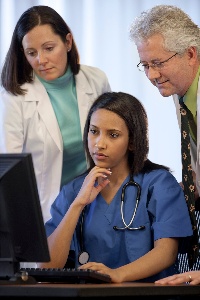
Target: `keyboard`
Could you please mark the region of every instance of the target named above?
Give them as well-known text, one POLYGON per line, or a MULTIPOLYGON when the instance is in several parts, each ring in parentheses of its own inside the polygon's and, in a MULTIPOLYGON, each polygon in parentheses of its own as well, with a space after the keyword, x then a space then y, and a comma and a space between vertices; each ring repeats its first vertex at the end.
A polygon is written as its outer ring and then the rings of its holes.
POLYGON ((44 269, 38 268, 22 268, 21 267, 20 272, 25 272, 30 276, 34 278, 37 282, 70 283, 107 283, 111 282, 111 279, 109 275, 103 274, 93 270, 88 269, 86 270, 75 269, 43 268, 44 269))

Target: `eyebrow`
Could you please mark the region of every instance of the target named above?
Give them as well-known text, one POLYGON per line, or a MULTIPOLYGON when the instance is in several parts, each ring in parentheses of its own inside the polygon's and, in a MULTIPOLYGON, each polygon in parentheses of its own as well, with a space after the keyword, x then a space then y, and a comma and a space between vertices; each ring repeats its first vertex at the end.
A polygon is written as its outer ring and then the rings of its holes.
MULTIPOLYGON (((151 62, 149 63, 153 63, 157 61, 160 62, 158 61, 163 61, 161 59, 157 58, 153 59, 150 61, 151 62)), ((142 61, 139 62, 143 63, 147 63, 148 65, 149 62, 145 61, 140 60, 142 61)))
MULTIPOLYGON (((112 131, 123 132, 121 130, 113 128, 109 129, 105 129, 108 131, 112 131)), ((99 129, 99 127, 95 125, 91 124, 88 126, 91 127, 91 126, 95 128, 96 130, 96 128, 99 129)))

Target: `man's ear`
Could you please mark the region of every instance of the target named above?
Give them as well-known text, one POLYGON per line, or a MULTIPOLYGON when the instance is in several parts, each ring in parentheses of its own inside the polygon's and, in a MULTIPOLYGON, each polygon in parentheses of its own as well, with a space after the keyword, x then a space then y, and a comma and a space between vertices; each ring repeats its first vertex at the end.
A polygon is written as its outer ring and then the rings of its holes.
POLYGON ((191 48, 190 46, 187 50, 187 54, 189 63, 189 65, 195 65, 198 60, 198 55, 196 47, 191 46, 191 48))

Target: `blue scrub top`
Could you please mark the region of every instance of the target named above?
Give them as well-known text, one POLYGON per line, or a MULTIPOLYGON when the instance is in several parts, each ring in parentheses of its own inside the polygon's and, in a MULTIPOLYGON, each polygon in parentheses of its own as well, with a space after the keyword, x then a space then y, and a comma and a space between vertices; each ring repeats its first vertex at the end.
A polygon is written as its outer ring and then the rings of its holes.
MULTIPOLYGON (((144 230, 122 230, 114 231, 113 226, 124 227, 121 214, 121 197, 123 185, 129 181, 128 176, 116 194, 111 203, 108 205, 100 193, 95 200, 89 205, 86 208, 83 225, 84 249, 89 253, 90 261, 100 262, 111 268, 116 268, 134 261, 148 252, 154 247, 154 241, 161 238, 170 238, 187 237, 193 234, 189 215, 183 191, 176 179, 171 173, 163 169, 159 169, 143 174, 139 174, 133 178, 141 187, 141 195, 137 211, 134 219, 130 227, 146 226, 144 230)), ((51 207, 51 214, 52 218, 45 224, 46 231, 48 236, 54 231, 64 216, 70 205, 76 197, 82 185, 84 179, 86 174, 77 178, 65 185, 51 207)), ((132 218, 136 204, 137 188, 134 186, 129 186, 126 190, 123 209, 125 222, 128 224, 132 218)), ((82 249, 80 249, 80 222, 79 222, 71 243, 71 250, 75 250, 76 264, 76 268, 78 265, 78 255, 82 249)), ((178 272, 177 261, 174 265, 156 275, 146 279, 146 281, 151 282, 178 272)))

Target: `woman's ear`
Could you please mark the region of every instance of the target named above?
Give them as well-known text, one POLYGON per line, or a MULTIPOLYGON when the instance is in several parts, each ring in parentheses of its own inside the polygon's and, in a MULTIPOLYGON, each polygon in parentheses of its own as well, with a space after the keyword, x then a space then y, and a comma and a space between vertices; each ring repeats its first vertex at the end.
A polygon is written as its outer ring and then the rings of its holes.
POLYGON ((129 149, 129 151, 133 151, 134 149, 134 147, 132 143, 129 143, 128 151, 129 149))
POLYGON ((68 33, 66 36, 66 41, 67 51, 69 52, 71 50, 72 46, 72 41, 73 39, 71 33, 68 33))

